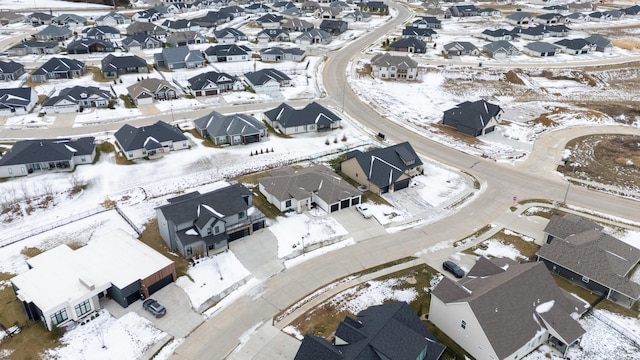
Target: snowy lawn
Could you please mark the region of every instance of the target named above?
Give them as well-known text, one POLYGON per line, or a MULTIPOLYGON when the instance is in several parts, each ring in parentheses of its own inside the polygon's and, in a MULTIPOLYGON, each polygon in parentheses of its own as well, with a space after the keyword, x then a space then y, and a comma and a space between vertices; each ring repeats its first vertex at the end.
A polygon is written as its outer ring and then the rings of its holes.
POLYGON ((196 309, 214 296, 221 294, 238 282, 251 275, 249 271, 245 268, 231 251, 225 251, 225 252, 209 257, 198 260, 196 264, 188 269, 188 273, 192 280, 185 276, 180 277, 176 280, 176 284, 182 288, 189 297, 193 308, 196 309))
POLYGON ((278 240, 278 258, 282 258, 290 254, 297 248, 303 245, 307 247, 312 244, 338 239, 348 234, 346 230, 333 218, 329 216, 321 218, 311 217, 305 213, 299 214, 290 211, 285 217, 278 217, 268 228, 278 240))
POLYGON ((474 253, 481 256, 494 257, 498 258, 503 257, 508 258, 512 260, 517 261, 525 258, 514 245, 510 244, 506 244, 498 240, 493 239, 482 242, 487 246, 487 249, 483 249, 479 248, 474 251, 474 253))

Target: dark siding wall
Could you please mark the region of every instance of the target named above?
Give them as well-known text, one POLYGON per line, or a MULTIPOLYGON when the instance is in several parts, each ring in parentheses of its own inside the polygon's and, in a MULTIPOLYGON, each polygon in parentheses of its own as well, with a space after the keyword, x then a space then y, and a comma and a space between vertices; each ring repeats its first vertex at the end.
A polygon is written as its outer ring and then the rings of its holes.
POLYGON ((561 266, 548 261, 549 260, 542 259, 546 266, 552 274, 556 274, 566 279, 571 281, 580 286, 592 291, 593 292, 602 295, 602 294, 606 295, 610 289, 590 279, 588 283, 582 281, 583 276, 561 266), (556 267, 554 270, 554 266, 556 267))
POLYGON ((139 280, 121 289, 115 286, 108 289, 108 293, 114 301, 118 302, 122 306, 126 308, 130 304, 134 294, 136 294, 138 300, 141 289, 141 284, 139 280))

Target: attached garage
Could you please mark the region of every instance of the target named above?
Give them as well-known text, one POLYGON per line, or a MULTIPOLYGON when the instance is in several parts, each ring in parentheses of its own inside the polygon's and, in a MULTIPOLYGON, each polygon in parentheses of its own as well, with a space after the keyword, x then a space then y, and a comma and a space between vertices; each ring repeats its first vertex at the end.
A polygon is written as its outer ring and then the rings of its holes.
POLYGON ((339 205, 341 204, 337 203, 334 203, 336 204, 332 204, 330 208, 330 212, 334 212, 339 210, 339 205))
POLYGON ((485 130, 485 134, 487 134, 493 132, 495 130, 495 126, 489 126, 491 127, 487 127, 485 130))
POLYGON ((408 179, 400 180, 394 184, 394 191, 396 191, 407 188, 409 185, 411 180, 410 178, 406 178, 408 179))
POLYGON ((250 235, 250 228, 248 227, 246 227, 239 230, 229 234, 227 235, 229 236, 228 241, 230 242, 244 237, 250 235))
POLYGON ((255 134, 253 135, 245 136, 243 137, 244 143, 245 144, 260 142, 261 139, 259 134, 255 134))
POLYGON ((342 209, 347 208, 350 206, 350 201, 351 203, 350 199, 344 199, 346 200, 341 200, 340 204, 340 208, 342 209))
POLYGON ((154 98, 152 95, 145 93, 143 93, 135 99, 136 104, 139 105, 143 105, 152 104, 154 100, 154 98))
POLYGON ((204 92, 204 96, 209 96, 218 95, 218 90, 216 89, 212 89, 214 90, 205 90, 204 92))

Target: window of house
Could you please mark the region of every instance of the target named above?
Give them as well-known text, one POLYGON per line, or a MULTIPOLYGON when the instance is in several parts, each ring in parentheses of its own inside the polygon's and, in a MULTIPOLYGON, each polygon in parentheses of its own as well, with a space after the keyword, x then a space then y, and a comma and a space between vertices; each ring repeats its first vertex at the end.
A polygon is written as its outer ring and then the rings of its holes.
POLYGON ((186 250, 186 254, 188 255, 192 255, 192 249, 191 247, 187 247, 186 250))
POLYGON ((212 229, 210 226, 207 230, 207 234, 210 235, 212 234, 212 229))
POLYGON ((79 304, 77 304, 74 308, 77 316, 79 317, 91 311, 91 306, 89 300, 90 299, 88 299, 83 302, 79 304))
POLYGON ((81 156, 81 162, 86 162, 86 157, 85 156, 81 156))
POLYGON ((461 327, 464 329, 466 329, 466 323, 463 319, 461 322, 461 327))
POLYGON ((589 283, 590 279, 588 277, 584 276, 583 276, 581 280, 583 281, 581 282, 588 283, 589 283))
POLYGON ((220 233, 220 229, 218 225, 217 224, 214 228, 214 233, 216 234, 220 233))
POLYGON ((13 169, 12 168, 8 168, 8 173, 9 175, 13 174, 13 169))
POLYGON ((67 320, 68 318, 67 311, 66 313, 66 308, 64 308, 59 311, 51 315, 51 321, 53 325, 56 325, 67 320))
POLYGON ((285 203, 285 207, 291 207, 291 200, 286 200, 285 203))
POLYGON ((187 142, 185 142, 187 141, 183 142, 183 147, 187 147, 187 142))
POLYGON ((239 216, 240 220, 241 219, 245 217, 245 212, 243 211, 241 211, 238 216, 239 216))
POLYGON ((133 157, 133 153, 131 152, 129 152, 128 155, 129 158, 133 157))

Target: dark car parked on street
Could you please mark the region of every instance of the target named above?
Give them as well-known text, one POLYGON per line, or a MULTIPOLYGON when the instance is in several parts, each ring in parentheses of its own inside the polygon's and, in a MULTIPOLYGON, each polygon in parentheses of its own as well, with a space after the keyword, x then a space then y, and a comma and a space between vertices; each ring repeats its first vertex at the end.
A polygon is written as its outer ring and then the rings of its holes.
POLYGON ((443 264, 443 269, 451 273, 457 278, 461 278, 465 276, 465 272, 458 265, 451 261, 445 261, 443 264))
POLYGON ((156 300, 149 298, 150 299, 146 299, 143 303, 143 308, 148 311, 152 314, 157 318, 159 318, 165 315, 166 311, 165 307, 158 303, 156 300))

